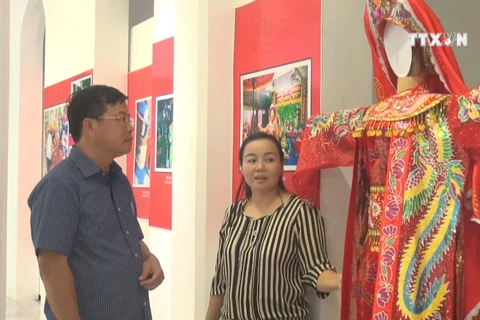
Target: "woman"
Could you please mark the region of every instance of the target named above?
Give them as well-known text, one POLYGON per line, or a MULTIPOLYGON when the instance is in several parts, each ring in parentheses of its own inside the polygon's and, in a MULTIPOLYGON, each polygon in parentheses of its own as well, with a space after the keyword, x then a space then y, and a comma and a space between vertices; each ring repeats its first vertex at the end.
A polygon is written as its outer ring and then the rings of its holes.
POLYGON ((220 238, 215 275, 212 282, 211 295, 206 320, 251 320, 284 319, 307 320, 309 307, 304 298, 308 286, 314 288, 320 297, 324 298, 331 292, 341 287, 341 275, 336 273, 327 258, 323 220, 316 209, 311 209, 295 195, 287 191, 282 181, 284 155, 277 139, 271 135, 260 132, 247 137, 241 147, 239 157, 243 179, 237 194, 237 201, 228 208, 220 232, 220 238), (244 190, 247 198, 238 201, 244 190))
POLYGON ((268 124, 264 127, 262 127, 259 123, 258 126, 260 132, 264 132, 272 135, 277 139, 279 139, 280 135, 279 118, 278 120, 277 110, 274 104, 272 103, 269 110, 269 120, 268 124))

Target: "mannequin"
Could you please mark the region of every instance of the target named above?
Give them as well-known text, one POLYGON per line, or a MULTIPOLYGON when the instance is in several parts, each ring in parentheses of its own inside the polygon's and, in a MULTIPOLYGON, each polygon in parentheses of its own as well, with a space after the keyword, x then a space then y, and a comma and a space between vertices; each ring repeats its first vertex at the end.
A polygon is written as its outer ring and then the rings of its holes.
POLYGON ((388 62, 397 77, 397 93, 401 93, 407 90, 412 89, 423 81, 425 77, 422 66, 422 56, 419 47, 411 47, 407 31, 398 25, 387 21, 385 25, 384 36, 384 44, 388 62))
POLYGON ((420 52, 417 47, 412 48, 413 57, 411 63, 411 68, 408 76, 403 77, 399 77, 397 81, 397 93, 401 93, 407 90, 412 89, 421 83, 425 79, 421 75, 422 66, 421 65, 421 56, 420 52))
POLYGON ((378 103, 371 106, 319 115, 311 118, 297 146, 300 151, 299 159, 293 181, 297 195, 312 203, 318 194, 318 174, 321 169, 353 165, 354 170, 345 242, 342 288, 342 320, 359 319, 441 319, 446 320, 475 319, 480 310, 480 223, 480 137, 480 89, 467 90, 450 47, 411 48, 408 41, 408 32, 443 32, 440 23, 424 0, 383 1, 367 0, 365 25, 372 52, 378 103))

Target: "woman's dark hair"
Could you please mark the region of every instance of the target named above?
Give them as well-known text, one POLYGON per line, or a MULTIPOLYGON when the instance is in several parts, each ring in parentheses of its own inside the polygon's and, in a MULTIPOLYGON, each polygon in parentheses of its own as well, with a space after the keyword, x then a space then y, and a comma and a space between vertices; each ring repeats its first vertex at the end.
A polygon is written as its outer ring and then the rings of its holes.
MULTIPOLYGON (((241 167, 243 165, 243 161, 244 153, 246 146, 250 143, 254 141, 263 140, 268 140, 275 144, 279 155, 281 165, 283 166, 284 158, 284 154, 280 142, 272 135, 268 134, 264 132, 258 132, 251 135, 246 138, 243 142, 240 148, 239 155, 239 163, 241 167)), ((252 195, 252 191, 250 187, 246 182, 242 175, 242 180, 237 190, 235 203, 239 201, 242 195, 245 195, 245 198, 249 199, 252 195)), ((279 189, 285 191, 286 189, 285 185, 284 185, 282 177, 279 178, 278 185, 279 189)))

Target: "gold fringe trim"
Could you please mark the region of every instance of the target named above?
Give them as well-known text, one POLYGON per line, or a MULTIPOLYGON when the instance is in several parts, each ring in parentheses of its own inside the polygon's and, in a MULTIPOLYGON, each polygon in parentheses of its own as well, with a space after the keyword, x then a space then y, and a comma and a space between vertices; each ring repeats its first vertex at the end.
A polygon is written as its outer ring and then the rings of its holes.
POLYGON ((423 112, 413 115, 409 119, 391 121, 387 119, 383 120, 370 120, 366 119, 356 128, 354 130, 352 134, 354 138, 360 138, 365 134, 369 137, 374 137, 387 136, 385 137, 400 136, 405 137, 413 133, 417 133, 425 130, 429 127, 437 124, 444 120, 445 118, 448 105, 447 104, 448 99, 435 100, 431 105, 430 105, 423 108, 423 112))
POLYGON ((370 229, 367 231, 367 235, 366 240, 369 240, 370 247, 370 251, 373 252, 379 252, 380 233, 380 230, 374 229, 370 229))

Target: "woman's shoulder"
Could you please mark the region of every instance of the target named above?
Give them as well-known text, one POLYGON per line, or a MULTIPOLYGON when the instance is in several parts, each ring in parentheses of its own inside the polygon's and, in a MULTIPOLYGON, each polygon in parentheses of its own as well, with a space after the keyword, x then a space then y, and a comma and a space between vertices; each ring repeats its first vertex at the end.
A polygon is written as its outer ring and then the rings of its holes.
POLYGON ((242 199, 232 203, 226 208, 226 212, 225 212, 227 216, 233 213, 236 213, 242 211, 245 203, 246 199, 242 199))
POLYGON ((319 209, 311 204, 310 202, 303 199, 293 193, 288 193, 286 208, 290 209, 291 212, 297 214, 307 214, 311 213, 320 214, 319 209))
POLYGON ((287 205, 303 206, 303 205, 307 203, 297 195, 294 193, 290 192, 286 192, 282 194, 282 201, 287 205))

